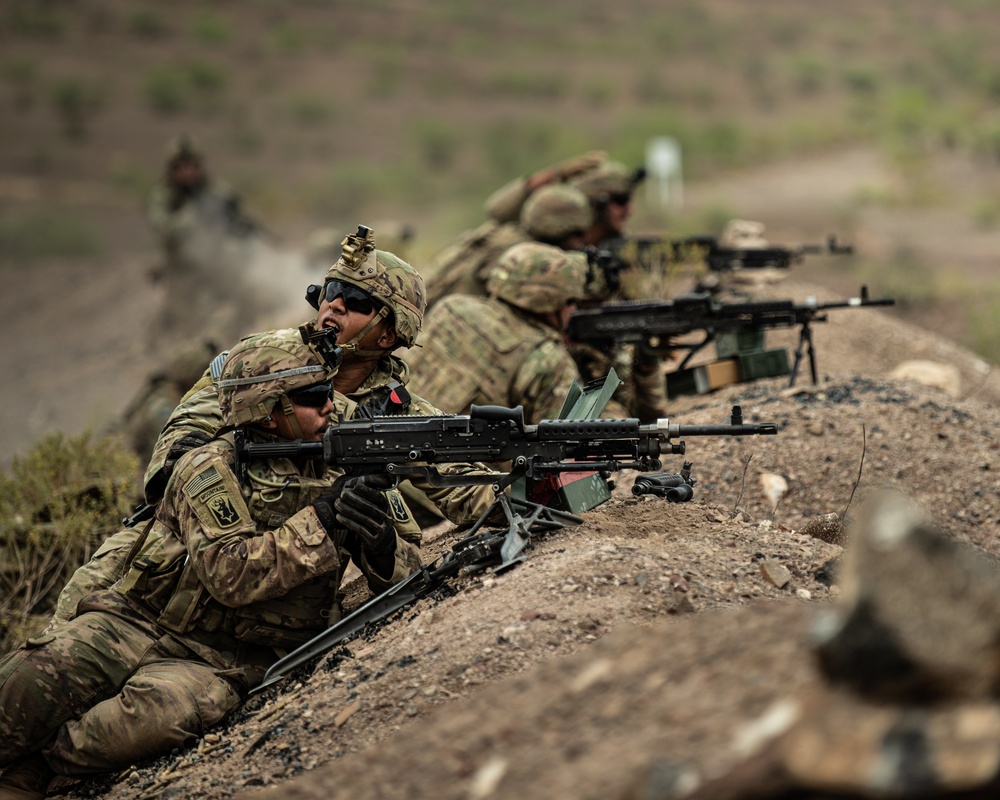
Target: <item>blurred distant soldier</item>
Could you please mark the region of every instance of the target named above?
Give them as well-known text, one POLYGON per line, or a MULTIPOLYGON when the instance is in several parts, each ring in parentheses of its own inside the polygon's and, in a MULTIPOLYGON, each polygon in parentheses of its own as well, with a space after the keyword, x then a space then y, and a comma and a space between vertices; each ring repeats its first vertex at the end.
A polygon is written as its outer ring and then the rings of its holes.
POLYGON ((490 218, 498 223, 515 222, 520 218, 524 204, 534 192, 544 186, 567 182, 598 167, 608 159, 606 153, 599 151, 592 151, 562 161, 513 180, 494 192, 485 202, 485 209, 490 218))
POLYGON ((145 385, 129 404, 123 415, 122 426, 129 442, 144 464, 148 461, 161 431, 175 408, 188 391, 201 377, 220 348, 212 342, 203 342, 181 348, 163 368, 148 377, 145 385))
POLYGON ((628 221, 633 210, 633 198, 636 187, 645 179, 646 171, 643 167, 633 169, 620 162, 605 161, 598 166, 571 179, 568 183, 582 192, 589 200, 594 212, 594 221, 585 238, 585 244, 597 246, 606 240, 625 235, 628 221))
POLYGON ((241 214, 239 198, 233 189, 224 183, 210 178, 205 165, 204 153, 191 137, 183 135, 172 140, 168 147, 165 180, 153 189, 148 200, 147 214, 150 225, 158 237, 168 263, 181 256, 185 240, 199 224, 210 227, 223 226, 229 235, 244 236, 253 230, 253 223, 241 214))
POLYGON ((151 270, 151 277, 163 286, 163 301, 158 315, 151 319, 147 335, 149 352, 162 361, 178 342, 188 342, 194 334, 226 342, 255 329, 257 317, 271 309, 279 292, 270 266, 281 263, 278 253, 266 244, 271 235, 241 212, 238 196, 229 186, 208 176, 203 152, 191 137, 181 136, 170 142, 164 182, 154 188, 148 200, 148 220, 160 243, 163 259, 151 270))
POLYGON ((234 710, 279 656, 318 634, 341 615, 341 581, 352 561, 377 593, 399 582, 421 566, 419 549, 398 536, 385 490, 391 479, 380 475, 346 480, 317 457, 275 457, 252 461, 244 474, 234 466, 235 430, 252 442, 321 441, 333 410, 331 368, 295 329, 251 336, 232 349, 222 368, 219 385, 223 429, 213 441, 180 459, 154 519, 132 549, 122 578, 111 589, 85 597, 73 618, 0 661, 0 797, 43 797, 51 774, 84 775, 118 770, 192 742, 234 710))
MULTIPOLYGON (((539 242, 524 242, 506 250, 487 280, 488 297, 450 293, 429 312, 420 347, 411 352, 410 363, 416 381, 446 413, 468 413, 472 404, 523 406, 525 420, 532 423, 549 418, 557 418, 571 384, 581 377, 562 337, 568 317, 587 290, 588 262, 585 252, 569 252, 539 242)), ((609 416, 628 416, 616 403, 608 407, 609 416)))
POLYGON ((485 223, 436 256, 429 270, 436 276, 428 291, 428 306, 432 307, 445 296, 451 294, 486 295, 486 285, 490 273, 500 257, 510 246, 527 241, 537 241, 567 250, 579 249, 595 219, 587 197, 580 191, 566 184, 559 183, 539 187, 522 205, 519 221, 498 223, 492 221, 485 223))

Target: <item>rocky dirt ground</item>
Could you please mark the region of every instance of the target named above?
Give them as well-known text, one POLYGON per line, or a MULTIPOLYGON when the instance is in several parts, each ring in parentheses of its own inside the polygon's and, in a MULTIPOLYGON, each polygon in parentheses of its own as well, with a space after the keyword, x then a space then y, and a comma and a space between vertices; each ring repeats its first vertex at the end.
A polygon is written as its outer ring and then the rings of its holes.
MULTIPOLYGON (((732 404, 740 403, 748 421, 775 421, 781 429, 777 437, 686 440, 697 483, 694 500, 684 505, 630 495, 630 475, 621 475, 613 500, 583 515, 584 524, 536 536, 525 562, 508 572, 468 577, 414 605, 255 697, 232 720, 187 749, 105 779, 55 784, 57 797, 113 800, 148 798, 491 797, 668 797, 668 786, 686 787, 724 773, 741 759, 740 734, 774 704, 819 682, 810 642, 817 615, 842 595, 838 570, 847 536, 823 515, 852 518, 868 492, 891 485, 909 494, 953 540, 970 544, 992 561, 1000 557, 1000 412, 997 374, 966 350, 877 310, 831 312, 830 322, 813 327, 821 381, 768 379, 674 401, 674 422, 724 423, 732 404), (899 363, 912 359, 932 360, 956 370, 948 390, 889 376, 899 363)), ((445 524, 427 532, 424 552, 429 560, 448 548, 457 535, 445 524)), ((820 287, 785 282, 778 294, 839 299, 820 287)), ((792 332, 772 333, 768 345, 796 344, 792 332)), ((367 590, 355 582, 349 598, 359 605, 367 590)))

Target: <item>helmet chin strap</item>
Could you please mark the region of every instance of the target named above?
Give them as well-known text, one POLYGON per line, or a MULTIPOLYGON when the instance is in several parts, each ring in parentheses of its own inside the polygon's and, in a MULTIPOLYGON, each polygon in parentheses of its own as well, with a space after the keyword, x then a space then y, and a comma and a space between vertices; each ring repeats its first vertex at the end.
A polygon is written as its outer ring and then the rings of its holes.
POLYGON ((380 357, 384 355, 386 351, 381 349, 360 349, 357 344, 383 320, 387 318, 391 311, 388 307, 383 305, 371 320, 356 334, 348 342, 337 345, 345 352, 357 356, 380 357))
POLYGON ((280 400, 281 410, 288 422, 294 438, 299 439, 303 439, 303 434, 298 422, 293 405, 286 394, 280 394, 280 400))

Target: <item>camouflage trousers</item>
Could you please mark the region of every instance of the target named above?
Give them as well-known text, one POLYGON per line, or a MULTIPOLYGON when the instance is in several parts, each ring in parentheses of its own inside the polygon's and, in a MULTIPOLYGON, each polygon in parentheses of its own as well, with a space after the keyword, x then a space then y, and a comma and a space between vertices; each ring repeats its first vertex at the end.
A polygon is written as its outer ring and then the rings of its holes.
POLYGON ((240 694, 228 679, 177 641, 111 614, 91 611, 50 630, 0 661, 0 770, 29 754, 39 752, 58 775, 81 775, 118 770, 145 759, 161 755, 196 738, 242 703, 240 694))

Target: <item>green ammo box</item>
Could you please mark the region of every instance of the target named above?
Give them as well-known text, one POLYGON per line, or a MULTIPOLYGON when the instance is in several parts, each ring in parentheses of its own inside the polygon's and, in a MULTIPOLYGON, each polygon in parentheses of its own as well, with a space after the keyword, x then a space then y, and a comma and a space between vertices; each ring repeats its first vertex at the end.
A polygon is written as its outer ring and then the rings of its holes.
POLYGON ((766 330, 746 329, 742 330, 723 331, 717 334, 715 338, 716 349, 718 358, 722 359, 760 351, 764 349, 766 330))
POLYGON ((746 381, 770 377, 781 376, 790 374, 790 368, 787 350, 782 347, 758 352, 741 354, 736 356, 739 362, 742 379, 746 381))

